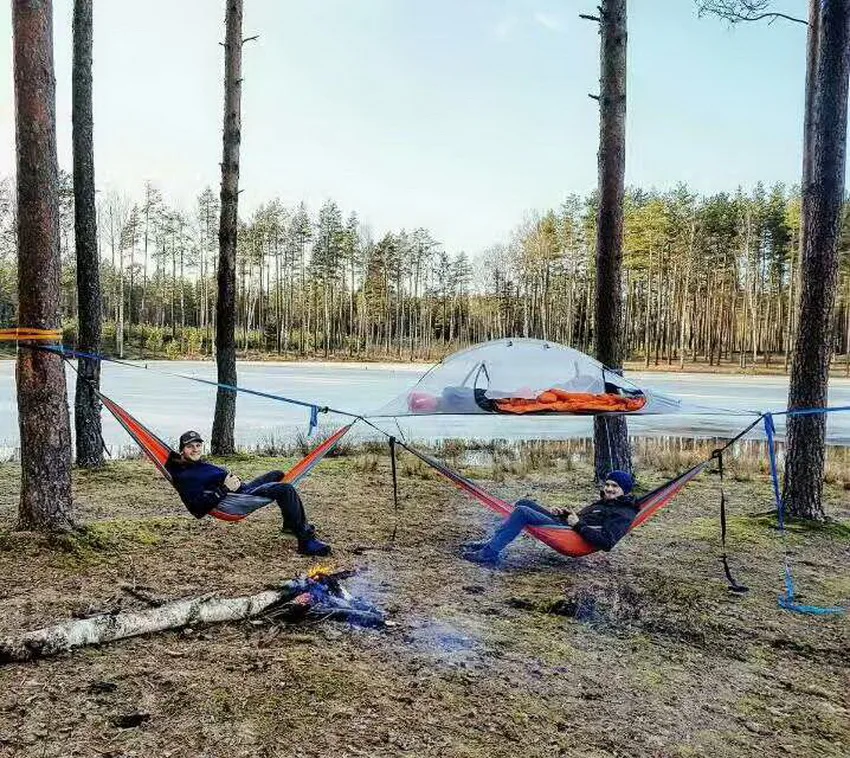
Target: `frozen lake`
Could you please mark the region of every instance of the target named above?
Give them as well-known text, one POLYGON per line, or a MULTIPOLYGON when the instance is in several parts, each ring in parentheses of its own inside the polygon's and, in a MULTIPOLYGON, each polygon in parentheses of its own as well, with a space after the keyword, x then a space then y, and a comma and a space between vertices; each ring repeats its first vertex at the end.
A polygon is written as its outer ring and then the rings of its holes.
MULTIPOLYGON (((239 364, 239 385, 358 413, 374 410, 415 383, 428 366, 295 363, 239 364)), ((170 443, 189 427, 208 435, 211 428, 216 388, 157 373, 104 363, 103 391, 170 443)), ((632 373, 628 376, 638 383, 697 404, 744 410, 781 410, 786 404, 788 377, 759 377, 695 374, 632 373)), ((590 418, 540 417, 535 418, 466 416, 399 419, 402 431, 409 439, 428 440, 456 437, 482 439, 549 439, 587 437, 593 429, 590 418)), ((266 442, 284 443, 307 431, 309 410, 240 393, 237 400, 237 444, 246 448, 266 442)), ((750 422, 747 418, 730 414, 706 416, 682 415, 634 417, 629 420, 630 432, 636 435, 698 437, 732 436, 750 422)), ((7 454, 18 446, 18 435, 13 361, 0 361, 0 444, 7 454)), ((215 365, 209 362, 146 362, 152 369, 189 374, 207 379, 215 379, 215 365)), ((104 413, 104 437, 110 452, 119 456, 132 442, 108 413, 104 413)), ((850 445, 850 411, 828 416, 828 439, 831 444, 850 445)), ((850 405, 850 379, 836 379, 831 382, 830 405, 850 405)), ((322 414, 319 428, 330 429, 343 424, 344 418, 322 414)), ((384 418, 378 425, 397 433, 394 422, 384 418)), ((75 374, 68 370, 69 397, 73 397, 75 374)), ((375 436, 375 432, 360 426, 359 437, 375 436)), ((785 424, 778 418, 777 428, 781 436, 785 424)))

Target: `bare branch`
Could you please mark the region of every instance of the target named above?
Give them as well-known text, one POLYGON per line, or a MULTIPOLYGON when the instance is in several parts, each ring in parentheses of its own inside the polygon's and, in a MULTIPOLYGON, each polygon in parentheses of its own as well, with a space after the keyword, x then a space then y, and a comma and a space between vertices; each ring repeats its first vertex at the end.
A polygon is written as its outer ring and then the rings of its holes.
POLYGON ((600 97, 601 96, 590 93, 588 93, 588 97, 592 99, 598 101, 596 102, 600 101, 600 97))
POLYGON ((756 22, 767 19, 769 24, 781 19, 809 26, 806 20, 778 12, 768 11, 771 0, 696 0, 697 9, 699 18, 705 15, 714 15, 732 24, 744 22, 756 22))
POLYGON ((242 41, 243 46, 246 42, 253 41, 259 39, 259 34, 244 38, 242 41))
POLYGON ((601 17, 585 14, 579 14, 579 18, 582 19, 596 22, 601 23, 601 17))

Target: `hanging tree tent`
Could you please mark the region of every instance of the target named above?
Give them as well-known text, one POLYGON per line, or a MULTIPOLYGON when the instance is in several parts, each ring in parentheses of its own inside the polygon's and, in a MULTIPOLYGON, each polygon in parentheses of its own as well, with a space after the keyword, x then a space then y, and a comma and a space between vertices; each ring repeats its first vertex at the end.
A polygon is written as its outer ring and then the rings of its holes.
POLYGON ((752 413, 686 403, 678 398, 639 386, 580 351, 556 343, 528 338, 513 338, 490 341, 450 355, 430 370, 410 389, 364 417, 371 418, 448 415, 583 415, 606 414, 650 415, 691 413, 752 415, 752 413))

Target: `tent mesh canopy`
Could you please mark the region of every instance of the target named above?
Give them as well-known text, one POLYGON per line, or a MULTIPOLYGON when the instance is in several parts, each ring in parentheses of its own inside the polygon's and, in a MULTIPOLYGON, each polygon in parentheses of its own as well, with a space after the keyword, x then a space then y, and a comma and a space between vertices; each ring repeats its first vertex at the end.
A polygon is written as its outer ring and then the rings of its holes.
POLYGON ((424 375, 414 387, 369 415, 375 417, 447 414, 517 414, 674 413, 681 412, 681 401, 639 387, 589 356, 572 348, 536 339, 512 338, 483 343, 449 356, 424 375))

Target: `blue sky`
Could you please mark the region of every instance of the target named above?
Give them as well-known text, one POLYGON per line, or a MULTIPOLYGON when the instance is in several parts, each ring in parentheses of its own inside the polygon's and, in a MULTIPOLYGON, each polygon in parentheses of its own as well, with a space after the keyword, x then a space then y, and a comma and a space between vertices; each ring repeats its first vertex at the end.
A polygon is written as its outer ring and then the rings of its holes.
MULTIPOLYGON (((242 214, 275 195, 292 204, 304 198, 314 210, 330 196, 347 211, 355 208, 377 236, 389 229, 428 227, 450 252, 475 253, 506 236, 528 210, 554 207, 570 192, 586 193, 595 186, 599 111, 587 94, 598 90, 598 34, 595 24, 577 19, 580 12, 594 12, 596 0, 245 0, 244 35, 262 35, 244 48, 242 214)), ((682 181, 705 193, 772 181, 798 182, 800 173, 805 40, 805 26, 778 22, 731 27, 715 19, 697 19, 692 0, 630 0, 627 183, 665 188, 682 181)), ((138 195, 146 178, 158 183, 169 201, 193 209, 195 196, 207 184, 218 187, 221 130, 223 2, 214 0, 95 0, 95 138, 97 185, 138 195)), ((54 0, 59 165, 70 168, 70 85, 72 0, 54 0)), ((14 171, 14 141, 11 12, 9 3, 0 6, 0 53, 7 71, 0 81, 0 176, 14 171)), ((806 0, 776 0, 774 8, 804 17, 806 0)))

